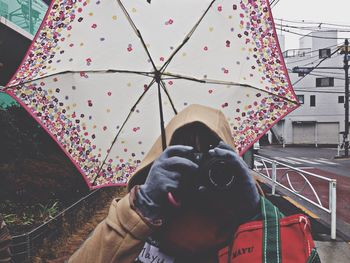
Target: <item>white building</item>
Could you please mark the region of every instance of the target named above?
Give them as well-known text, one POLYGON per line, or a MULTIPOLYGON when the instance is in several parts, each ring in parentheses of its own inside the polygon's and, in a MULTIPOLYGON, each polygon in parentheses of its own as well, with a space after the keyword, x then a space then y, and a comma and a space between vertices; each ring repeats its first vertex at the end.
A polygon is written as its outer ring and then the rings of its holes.
MULTIPOLYGON (((345 74, 343 69, 320 69, 320 67, 343 67, 344 56, 337 51, 330 57, 326 59, 315 69, 308 75, 302 78, 302 74, 292 73, 293 67, 316 67, 318 63, 331 54, 342 44, 337 39, 337 31, 329 31, 320 30, 311 33, 299 39, 299 49, 291 50, 287 50, 283 52, 292 84, 301 79, 301 80, 293 86, 296 94, 302 105, 279 122, 273 130, 275 134, 284 144, 311 144, 315 145, 332 144, 337 144, 344 139, 340 133, 344 130, 345 111, 344 107, 345 74)), ((280 42, 284 43, 283 35, 280 42)))

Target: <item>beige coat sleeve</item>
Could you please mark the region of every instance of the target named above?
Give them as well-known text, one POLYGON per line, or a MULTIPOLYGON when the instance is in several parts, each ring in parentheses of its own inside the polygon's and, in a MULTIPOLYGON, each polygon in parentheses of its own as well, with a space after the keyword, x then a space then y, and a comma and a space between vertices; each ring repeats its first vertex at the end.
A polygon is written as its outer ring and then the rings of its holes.
POLYGON ((119 201, 115 200, 112 201, 107 218, 102 221, 96 228, 92 234, 71 257, 68 262, 71 263, 85 263, 89 262, 96 263, 100 262, 107 263, 111 262, 124 263, 129 263, 134 261, 140 252, 144 244, 145 240, 153 231, 151 226, 145 223, 145 221, 131 208, 130 197, 130 193, 119 201))

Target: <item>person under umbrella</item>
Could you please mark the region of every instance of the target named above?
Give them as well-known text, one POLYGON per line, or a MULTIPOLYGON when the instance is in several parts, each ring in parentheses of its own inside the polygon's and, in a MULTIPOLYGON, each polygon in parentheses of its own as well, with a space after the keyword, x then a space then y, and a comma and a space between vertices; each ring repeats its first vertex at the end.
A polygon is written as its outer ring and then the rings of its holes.
POLYGON ((98 225, 92 234, 72 256, 69 262, 211 262, 217 262, 217 252, 231 242, 235 231, 240 224, 259 218, 259 203, 260 197, 255 182, 246 165, 234 150, 229 124, 221 111, 200 105, 191 105, 175 116, 165 128, 167 143, 167 148, 163 151, 160 137, 155 143, 128 184, 130 192, 119 201, 113 200, 107 218, 98 225))

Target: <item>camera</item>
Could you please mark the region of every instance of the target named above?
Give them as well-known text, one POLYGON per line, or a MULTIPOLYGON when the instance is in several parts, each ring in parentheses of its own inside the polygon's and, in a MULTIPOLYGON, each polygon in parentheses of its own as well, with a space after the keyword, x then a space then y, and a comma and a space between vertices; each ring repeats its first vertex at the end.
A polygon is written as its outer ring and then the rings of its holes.
POLYGON ((199 190, 209 189, 217 191, 218 190, 223 190, 232 188, 235 181, 235 177, 232 171, 232 164, 228 163, 227 159, 223 158, 213 157, 207 153, 195 152, 190 154, 188 158, 199 166, 198 174, 193 177, 193 183, 195 187, 199 190))

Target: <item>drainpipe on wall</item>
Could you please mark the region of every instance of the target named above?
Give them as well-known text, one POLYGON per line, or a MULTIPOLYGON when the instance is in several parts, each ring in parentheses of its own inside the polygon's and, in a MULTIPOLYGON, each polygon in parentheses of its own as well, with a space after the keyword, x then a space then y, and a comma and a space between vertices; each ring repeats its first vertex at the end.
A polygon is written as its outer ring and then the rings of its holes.
POLYGON ((285 120, 282 124, 282 138, 283 148, 285 148, 285 125, 286 121, 285 120))
POLYGON ((318 147, 318 136, 317 138, 318 130, 318 126, 316 121, 315 126, 315 147, 318 147))

